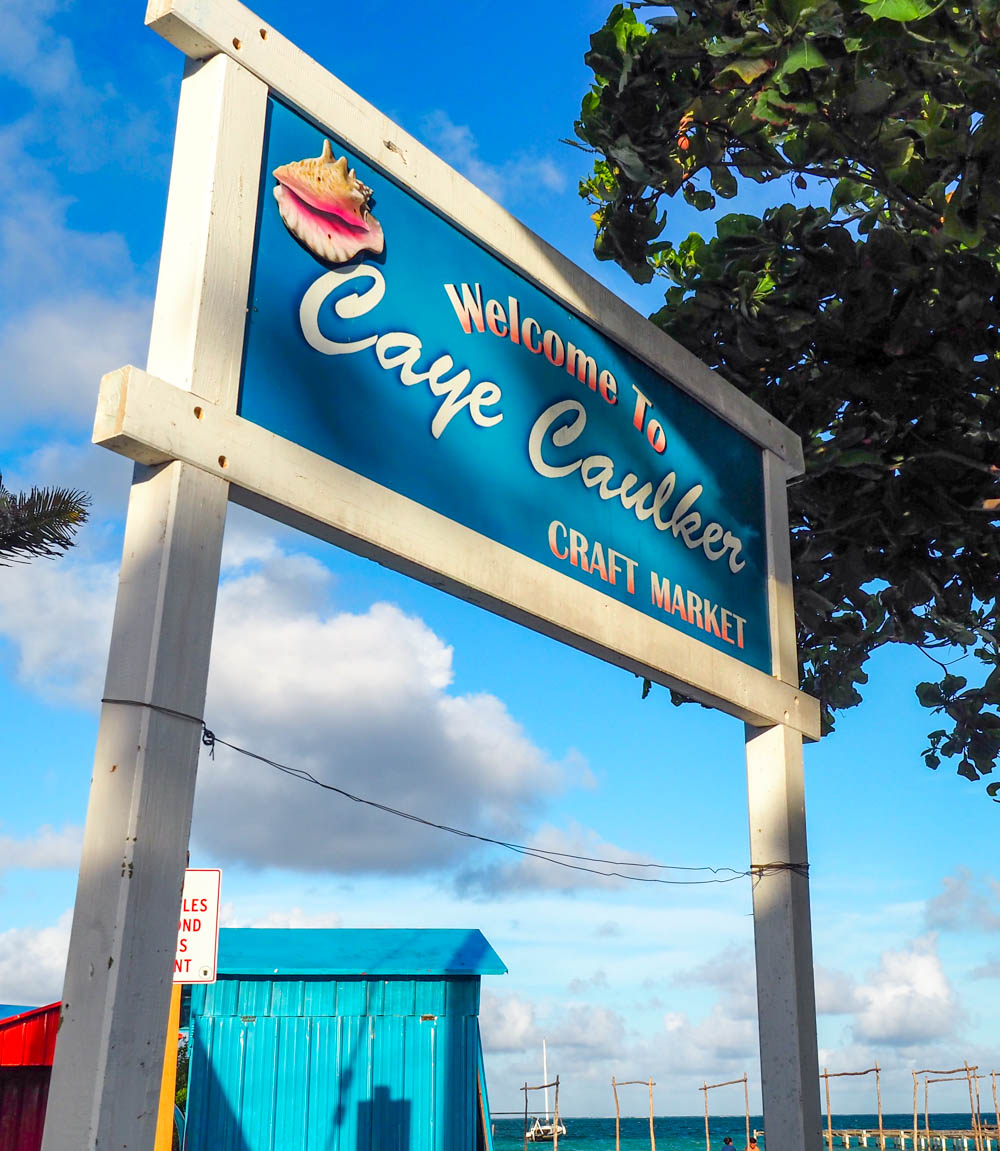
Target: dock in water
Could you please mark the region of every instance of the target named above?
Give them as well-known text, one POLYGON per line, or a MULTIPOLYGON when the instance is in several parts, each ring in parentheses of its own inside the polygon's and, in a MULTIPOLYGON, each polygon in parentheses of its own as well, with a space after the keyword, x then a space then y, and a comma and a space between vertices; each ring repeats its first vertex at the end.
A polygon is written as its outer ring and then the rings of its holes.
MULTIPOLYGON (((869 1148, 888 1151, 1000 1151, 1000 1140, 997 1128, 983 1126, 977 1135, 972 1129, 917 1131, 915 1147, 913 1129, 907 1130, 884 1128, 881 1137, 877 1129, 833 1129, 832 1134, 832 1147, 854 1148, 869 1148)), ((823 1148, 831 1148, 830 1134, 823 1130, 823 1148)), ((763 1137, 765 1132, 754 1130, 755 1138, 763 1137)))

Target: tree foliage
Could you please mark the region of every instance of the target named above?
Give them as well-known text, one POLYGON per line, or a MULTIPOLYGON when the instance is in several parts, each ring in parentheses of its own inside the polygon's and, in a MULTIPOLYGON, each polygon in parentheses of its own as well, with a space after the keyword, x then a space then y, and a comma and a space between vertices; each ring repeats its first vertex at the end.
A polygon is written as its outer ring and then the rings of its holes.
POLYGON ((586 56, 596 81, 584 100, 577 134, 598 156, 582 192, 595 206, 596 254, 617 261, 641 283, 664 276, 671 284, 653 321, 796 431, 803 439, 807 471, 789 489, 802 687, 820 698, 827 731, 839 710, 859 704, 868 655, 890 642, 915 645, 938 665, 932 679, 915 687, 919 702, 944 718, 923 755, 932 769, 949 757, 970 780, 991 772, 1000 752, 1000 657, 997 589, 1000 576, 1000 335, 1000 0, 975 0, 957 5, 926 0, 687 0, 651 5, 662 13, 643 23, 630 6, 616 5, 586 56), (779 181, 772 198, 806 201, 721 217, 711 239, 662 240, 667 199, 677 194, 702 211, 750 187, 779 181))
POLYGON ((33 488, 27 493, 13 493, 5 489, 0 475, 0 566, 9 566, 5 561, 28 558, 57 556, 72 545, 75 531, 88 517, 89 497, 81 491, 59 488, 33 488))

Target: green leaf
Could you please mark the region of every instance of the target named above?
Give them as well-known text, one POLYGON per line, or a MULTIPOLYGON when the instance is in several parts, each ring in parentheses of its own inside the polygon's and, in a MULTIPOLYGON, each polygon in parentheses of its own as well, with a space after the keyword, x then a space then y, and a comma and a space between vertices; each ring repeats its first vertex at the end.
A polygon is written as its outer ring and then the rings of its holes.
POLYGON ((733 237, 746 237, 756 235, 759 231, 762 222, 756 217, 748 214, 738 213, 732 213, 720 218, 716 224, 717 235, 721 240, 733 237))
POLYGON ((865 13, 873 20, 886 19, 901 23, 923 19, 936 10, 937 5, 932 5, 923 0, 861 0, 865 7, 865 13))
POLYGON ((805 137, 800 134, 791 135, 781 143, 781 148, 789 162, 800 167, 806 163, 808 154, 808 147, 805 137))
POLYGON ((917 683, 915 688, 915 692, 921 705, 925 707, 932 708, 940 706, 943 701, 943 695, 939 684, 928 682, 917 683))
POLYGON ((725 165, 712 165, 710 169, 710 179, 713 190, 720 196, 727 199, 735 196, 738 191, 738 183, 736 179, 725 165))
POLYGON ((697 189, 689 182, 684 185, 683 194, 685 201, 700 211, 709 210, 713 209, 716 205, 716 199, 709 191, 697 189))
POLYGON ((35 557, 55 557, 73 545, 73 537, 78 528, 87 521, 90 497, 82 491, 60 488, 31 488, 30 492, 13 493, 6 490, 0 475, 0 566, 5 566, 4 559, 25 559, 35 557))
POLYGON ((913 156, 914 150, 914 141, 908 137, 903 137, 893 140, 885 141, 878 153, 885 167, 892 169, 905 167, 913 156))
POLYGON ((880 452, 860 448, 856 448, 841 453, 837 460, 837 467, 852 468, 864 465, 879 465, 883 463, 880 452))
POLYGON ((864 185, 847 177, 838 181, 831 196, 830 205, 831 211, 835 211, 842 206, 859 202, 865 190, 864 185))
POLYGON ((713 88, 731 88, 737 86, 737 80, 744 86, 750 86, 753 82, 773 69, 773 61, 762 58, 743 58, 730 63, 716 75, 712 82, 713 88))
POLYGON ((896 91, 892 85, 874 75, 861 78, 857 81, 848 99, 848 106, 851 112, 856 115, 870 114, 887 106, 896 91))
POLYGON ((827 60, 811 40, 805 40, 792 47, 785 59, 774 75, 774 79, 792 75, 797 72, 831 68, 827 60))
POLYGON ((793 25, 805 15, 815 12, 818 0, 780 0, 781 11, 787 21, 793 25))
POLYGON ((722 37, 712 41, 706 45, 706 50, 710 56, 717 57, 730 55, 741 49, 745 41, 745 37, 732 38, 728 37, 722 37))
POLYGON ((752 114, 757 120, 785 127, 789 122, 789 117, 786 111, 779 106, 775 106, 779 98, 776 92, 770 89, 766 88, 756 96, 752 106, 752 114))

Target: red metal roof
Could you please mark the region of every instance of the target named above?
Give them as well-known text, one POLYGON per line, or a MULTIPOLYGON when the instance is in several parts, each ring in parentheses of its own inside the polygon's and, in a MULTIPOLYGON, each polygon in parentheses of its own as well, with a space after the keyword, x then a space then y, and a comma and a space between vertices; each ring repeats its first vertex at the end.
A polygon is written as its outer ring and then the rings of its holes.
POLYGON ((52 1066, 60 1013, 60 1002, 0 1020, 0 1067, 52 1066))

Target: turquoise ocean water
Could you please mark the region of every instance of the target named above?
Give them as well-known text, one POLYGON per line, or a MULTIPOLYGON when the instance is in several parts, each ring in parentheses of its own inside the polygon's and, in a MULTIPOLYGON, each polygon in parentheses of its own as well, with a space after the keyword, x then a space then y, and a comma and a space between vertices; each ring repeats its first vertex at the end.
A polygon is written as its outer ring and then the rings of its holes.
MULTIPOLYGON (((564 1117, 567 1135, 559 1139, 559 1151, 615 1151, 615 1118, 580 1118, 564 1117)), ((705 1125, 703 1116, 658 1117, 653 1120, 657 1151, 705 1151, 705 1125)), ((745 1117, 712 1117, 710 1119, 711 1151, 721 1151, 723 1138, 730 1135, 738 1151, 743 1151, 745 1144, 745 1117)), ((523 1147, 523 1119, 494 1119, 494 1151, 521 1151, 523 1147)), ((622 1118, 621 1151, 642 1151, 650 1147, 648 1119, 622 1118)), ((834 1128, 866 1128, 877 1131, 877 1116, 867 1114, 841 1115, 834 1113, 834 1128)), ((931 1114, 930 1125, 932 1130, 969 1128, 970 1117, 966 1114, 931 1114)), ((883 1118, 885 1130, 912 1130, 912 1115, 886 1114, 883 1118)), ((751 1116, 751 1131, 764 1128, 762 1118, 751 1116)), ((823 1151, 826 1142, 821 1141, 813 1151, 823 1151)), ((765 1149, 766 1139, 760 1139, 760 1147, 765 1149)), ((922 1130, 923 1115, 919 1123, 922 1130)))

